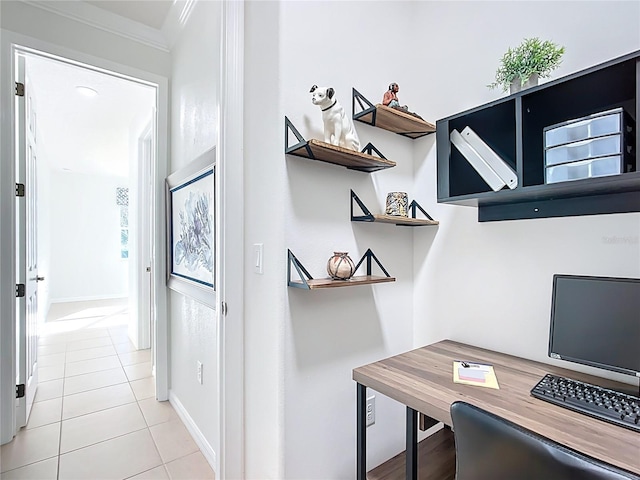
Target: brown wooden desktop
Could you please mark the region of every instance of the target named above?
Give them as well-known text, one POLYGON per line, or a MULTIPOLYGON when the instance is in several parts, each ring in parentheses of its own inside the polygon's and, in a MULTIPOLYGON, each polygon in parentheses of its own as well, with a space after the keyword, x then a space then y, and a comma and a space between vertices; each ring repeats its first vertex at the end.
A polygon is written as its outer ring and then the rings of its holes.
POLYGON ((614 389, 630 386, 597 377, 451 341, 446 340, 354 369, 353 378, 357 383, 357 480, 366 480, 366 387, 370 388, 407 406, 406 478, 415 480, 417 476, 417 422, 418 412, 451 427, 449 407, 456 400, 466 401, 576 450, 640 475, 640 434, 532 397, 529 392, 547 372, 614 389), (453 383, 453 360, 462 360, 492 364, 500 386, 499 390, 453 383))

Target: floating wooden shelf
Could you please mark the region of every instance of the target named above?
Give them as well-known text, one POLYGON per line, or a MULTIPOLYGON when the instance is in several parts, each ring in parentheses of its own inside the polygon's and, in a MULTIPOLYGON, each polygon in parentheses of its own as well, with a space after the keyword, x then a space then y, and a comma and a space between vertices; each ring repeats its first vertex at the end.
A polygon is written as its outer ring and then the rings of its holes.
POLYGON ((436 221, 425 219, 421 219, 406 217, 401 217, 388 215, 378 214, 373 214, 374 222, 386 223, 393 224, 400 226, 426 226, 437 225, 440 223, 436 221))
MULTIPOLYGON (((317 289, 336 288, 379 283, 393 282, 397 279, 393 277, 375 276, 368 275, 364 276, 355 276, 347 280, 334 280, 330 278, 318 279, 310 279, 305 282, 309 290, 317 289)), ((301 282, 290 281, 289 286, 294 286, 293 283, 297 284, 302 288, 306 288, 305 283, 301 282)))
POLYGON ((387 159, 370 143, 360 152, 329 144, 315 139, 305 140, 295 128, 286 116, 285 119, 285 153, 313 160, 321 161, 368 173, 396 166, 396 162, 387 159), (291 130, 298 140, 297 144, 289 147, 289 130, 291 130), (378 156, 372 155, 374 151, 378 156))
POLYGON ((363 96, 354 87, 352 97, 352 103, 353 119, 377 127, 414 139, 422 137, 435 132, 437 126, 404 111, 379 104, 374 105, 363 96), (359 104, 362 110, 356 113, 356 102, 359 104))
POLYGON ((288 279, 288 286, 298 288, 309 290, 316 289, 337 288, 380 283, 395 282, 395 278, 389 275, 372 251, 368 249, 356 265, 354 270, 357 270, 366 259, 366 275, 362 276, 355 276, 347 280, 335 280, 330 278, 314 279, 290 250, 288 250, 288 267, 287 271, 288 279), (372 260, 376 262, 386 276, 375 276, 371 274, 372 270, 372 260), (301 280, 291 280, 291 269, 292 265, 298 274, 301 280))
POLYGON ((434 220, 414 199, 409 206, 411 213, 411 217, 405 217, 382 214, 372 214, 352 189, 351 191, 351 221, 358 222, 376 222, 394 224, 398 226, 428 226, 439 225, 439 222, 434 220), (359 206, 364 214, 359 216, 354 215, 354 202, 359 206), (420 210, 427 218, 423 219, 416 218, 416 210, 420 210))

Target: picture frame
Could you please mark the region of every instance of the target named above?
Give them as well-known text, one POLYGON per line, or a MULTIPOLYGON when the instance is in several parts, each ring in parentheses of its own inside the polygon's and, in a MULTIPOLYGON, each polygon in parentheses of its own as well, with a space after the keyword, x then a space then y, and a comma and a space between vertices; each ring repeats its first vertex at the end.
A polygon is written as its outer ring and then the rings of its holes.
POLYGON ((192 298, 215 309, 216 250, 215 245, 216 233, 215 186, 216 149, 214 147, 201 155, 184 167, 166 178, 167 232, 167 287, 192 298))

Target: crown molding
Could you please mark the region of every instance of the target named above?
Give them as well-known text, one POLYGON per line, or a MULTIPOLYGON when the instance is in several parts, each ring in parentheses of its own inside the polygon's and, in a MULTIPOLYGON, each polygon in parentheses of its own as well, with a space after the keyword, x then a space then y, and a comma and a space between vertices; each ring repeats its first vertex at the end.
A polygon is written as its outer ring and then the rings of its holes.
POLYGON ((163 35, 166 40, 168 48, 171 50, 179 38, 182 31, 189 18, 192 11, 198 0, 174 0, 165 20, 161 30, 163 35))
MULTIPOLYGON (((161 31, 135 21, 102 9, 82 1, 66 2, 61 2, 42 0, 22 0, 27 4, 80 22, 85 24, 129 39, 166 52, 170 52, 168 43, 161 31)), ((169 13, 173 14, 174 5, 169 13)))

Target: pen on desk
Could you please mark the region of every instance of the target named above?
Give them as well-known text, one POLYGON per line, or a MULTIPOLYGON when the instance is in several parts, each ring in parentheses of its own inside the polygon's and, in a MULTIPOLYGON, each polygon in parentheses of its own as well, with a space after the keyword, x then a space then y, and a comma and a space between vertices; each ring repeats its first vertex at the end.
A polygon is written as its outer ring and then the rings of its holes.
POLYGON ((487 364, 475 362, 469 362, 462 360, 455 360, 458 362, 465 368, 479 367, 484 366, 492 366, 491 364, 487 364))

